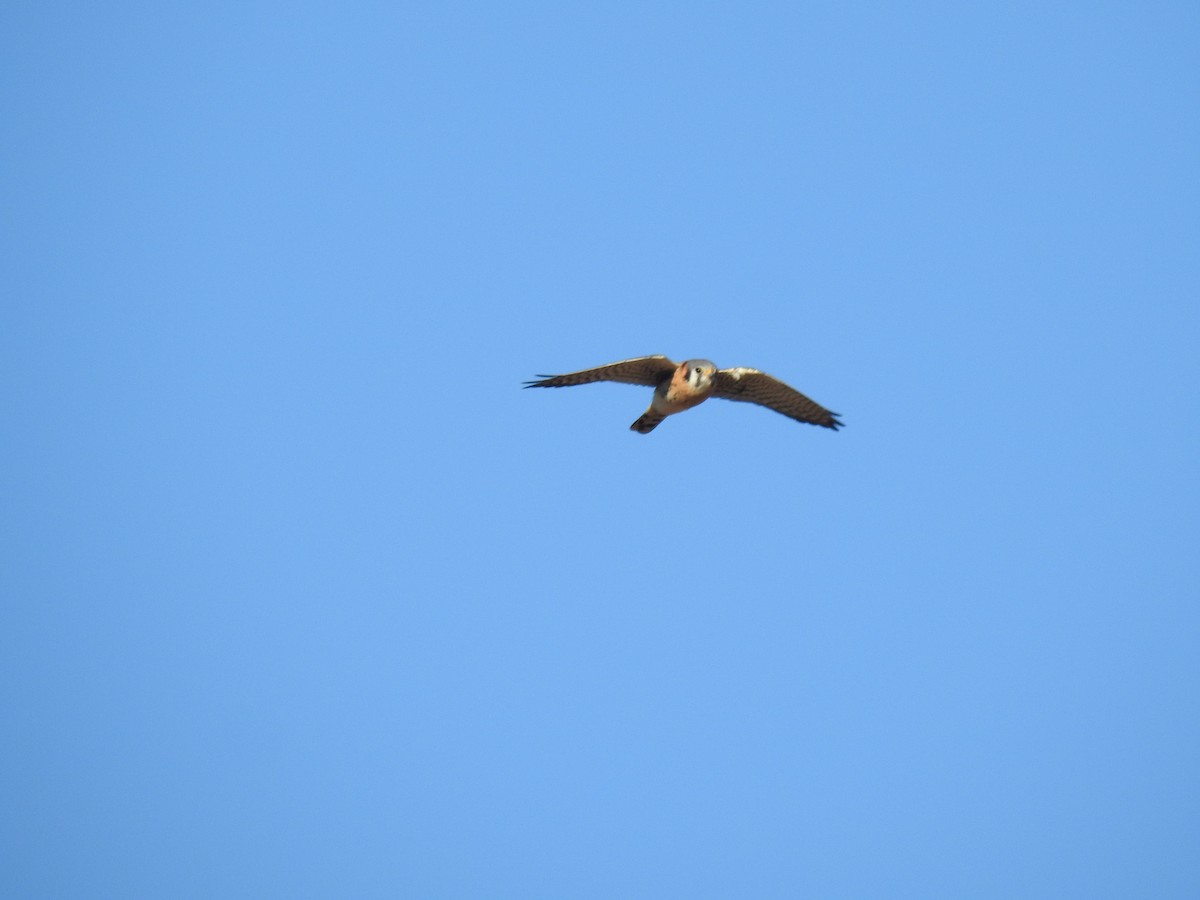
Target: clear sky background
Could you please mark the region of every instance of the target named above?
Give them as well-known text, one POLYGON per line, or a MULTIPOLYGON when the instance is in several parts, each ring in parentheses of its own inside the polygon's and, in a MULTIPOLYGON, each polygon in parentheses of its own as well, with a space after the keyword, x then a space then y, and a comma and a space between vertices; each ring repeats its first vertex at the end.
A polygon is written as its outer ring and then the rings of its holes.
POLYGON ((1192 3, 1001 4, 11 3, 0 14, 2 309, 0 313, 0 692, 0 894, 11 897, 1197 897, 1200 878, 1200 8, 1192 3), (629 431, 650 391, 618 384, 522 392, 523 379, 650 353, 761 367, 844 416, 837 434, 746 405, 712 401, 642 437, 629 431))

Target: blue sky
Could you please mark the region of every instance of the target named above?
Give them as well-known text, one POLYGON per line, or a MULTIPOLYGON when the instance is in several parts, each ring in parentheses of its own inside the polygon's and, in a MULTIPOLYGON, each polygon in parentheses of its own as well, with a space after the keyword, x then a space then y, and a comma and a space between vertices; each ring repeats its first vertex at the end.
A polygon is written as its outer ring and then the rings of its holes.
POLYGON ((1200 889, 1200 467, 1200 66, 1200 14, 1193 4, 107 4, 8 3, 0 17, 4 303, 0 313, 3 741, 0 894, 25 897, 1194 897, 1200 889), (843 415, 844 431, 810 428, 753 406, 712 401, 642 437, 629 431, 649 392, 620 384, 522 392, 523 379, 650 353, 764 368, 843 415))

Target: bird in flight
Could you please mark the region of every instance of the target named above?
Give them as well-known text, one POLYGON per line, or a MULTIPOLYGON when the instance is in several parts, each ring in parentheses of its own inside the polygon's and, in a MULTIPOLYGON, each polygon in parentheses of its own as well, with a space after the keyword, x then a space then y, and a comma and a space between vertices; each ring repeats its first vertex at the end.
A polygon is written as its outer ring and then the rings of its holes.
POLYGON ((795 420, 836 430, 843 425, 838 416, 782 382, 756 369, 742 367, 719 369, 709 360, 693 359, 677 364, 661 354, 629 359, 576 372, 553 376, 539 375, 537 380, 526 382, 525 387, 565 387, 601 381, 608 381, 653 387, 654 391, 650 407, 629 427, 642 434, 650 433, 667 416, 692 408, 710 397, 759 404, 795 420))

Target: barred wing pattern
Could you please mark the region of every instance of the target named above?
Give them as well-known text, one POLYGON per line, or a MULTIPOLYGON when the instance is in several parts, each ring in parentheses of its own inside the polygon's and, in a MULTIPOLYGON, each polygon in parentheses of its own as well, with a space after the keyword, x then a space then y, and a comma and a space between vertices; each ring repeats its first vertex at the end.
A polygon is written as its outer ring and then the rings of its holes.
POLYGON ((663 380, 670 377, 677 365, 665 356, 656 355, 629 359, 581 371, 555 376, 539 375, 537 380, 526 382, 524 387, 564 387, 603 381, 608 381, 655 387, 663 380))
POLYGON ((764 406, 795 420, 837 430, 842 424, 836 414, 824 408, 809 398, 782 382, 756 369, 740 367, 719 370, 715 378, 715 385, 712 396, 729 400, 754 403, 764 406))

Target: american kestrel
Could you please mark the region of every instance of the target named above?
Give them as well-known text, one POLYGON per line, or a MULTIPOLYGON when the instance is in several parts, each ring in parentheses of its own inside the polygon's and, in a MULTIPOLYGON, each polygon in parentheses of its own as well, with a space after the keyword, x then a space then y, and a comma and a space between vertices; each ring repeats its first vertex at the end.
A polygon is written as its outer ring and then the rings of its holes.
POLYGON ((667 416, 681 412, 697 405, 710 397, 760 404, 795 420, 836 430, 842 425, 837 416, 794 389, 761 371, 743 367, 719 369, 709 360, 693 359, 677 364, 664 356, 656 355, 630 359, 572 373, 554 376, 539 375, 537 380, 524 383, 526 387, 565 387, 601 381, 609 381, 654 387, 654 392, 650 406, 630 427, 641 434, 649 433, 667 416))

